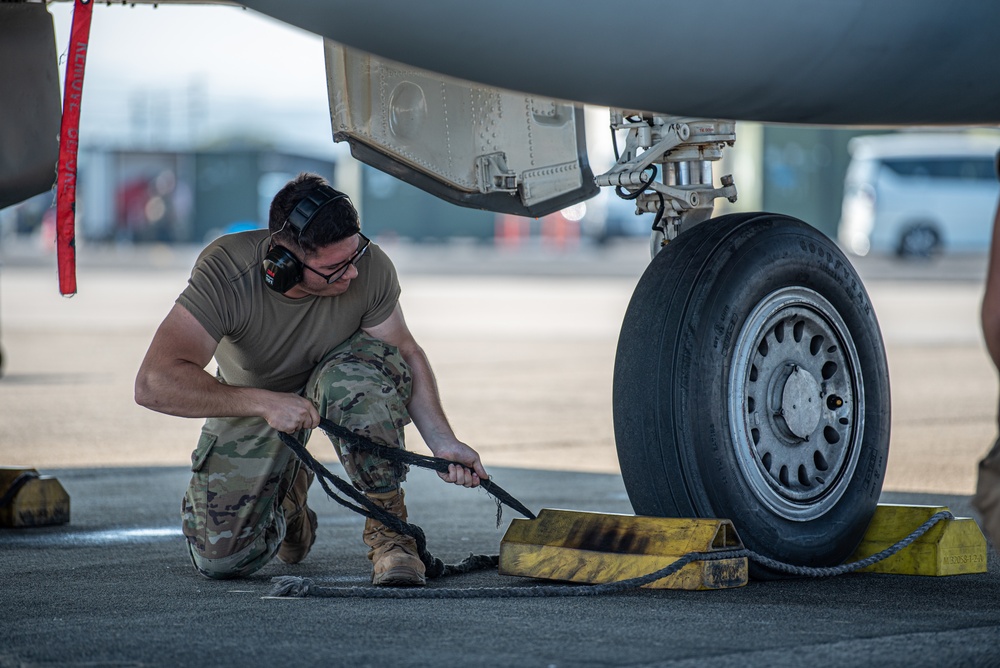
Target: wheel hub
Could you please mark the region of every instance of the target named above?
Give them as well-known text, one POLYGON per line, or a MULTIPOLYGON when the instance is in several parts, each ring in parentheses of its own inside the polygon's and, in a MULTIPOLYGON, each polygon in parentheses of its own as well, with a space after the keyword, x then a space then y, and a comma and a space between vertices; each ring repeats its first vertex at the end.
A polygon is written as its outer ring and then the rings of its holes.
POLYGON ((793 362, 786 364, 787 372, 780 374, 781 381, 777 384, 780 388, 780 403, 773 416, 778 429, 787 433, 794 442, 806 442, 815 431, 820 421, 822 410, 821 387, 812 374, 793 362))
POLYGON ((730 375, 730 422, 737 461, 754 495, 772 511, 788 519, 810 521, 831 509, 843 494, 856 467, 863 424, 863 394, 858 354, 846 326, 834 307, 815 291, 802 287, 788 287, 768 295, 750 313, 737 338, 730 375))

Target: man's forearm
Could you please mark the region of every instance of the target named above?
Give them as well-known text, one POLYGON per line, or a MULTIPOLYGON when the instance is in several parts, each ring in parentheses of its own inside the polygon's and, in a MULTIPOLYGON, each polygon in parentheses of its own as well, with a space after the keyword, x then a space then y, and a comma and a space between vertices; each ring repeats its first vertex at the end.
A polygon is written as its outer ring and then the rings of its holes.
POLYGON ((263 416, 262 402, 264 390, 229 386, 220 382, 209 373, 193 364, 179 361, 164 369, 144 370, 137 377, 135 388, 135 399, 138 404, 155 411, 175 416, 196 418, 215 417, 238 417, 263 416))
POLYGON ((428 447, 434 452, 436 443, 448 440, 455 440, 455 434, 446 417, 441 403, 436 381, 427 356, 418 345, 408 350, 401 351, 405 360, 410 367, 413 376, 412 395, 407 407, 413 421, 428 447))

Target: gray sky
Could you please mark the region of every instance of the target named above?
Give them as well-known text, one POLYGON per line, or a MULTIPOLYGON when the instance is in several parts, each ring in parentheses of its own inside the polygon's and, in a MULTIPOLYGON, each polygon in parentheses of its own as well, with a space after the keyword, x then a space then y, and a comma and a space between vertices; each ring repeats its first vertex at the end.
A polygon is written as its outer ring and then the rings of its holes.
MULTIPOLYGON (((108 5, 97 3, 94 8, 85 80, 81 126, 83 143, 158 147, 182 145, 224 136, 242 135, 256 137, 321 155, 344 151, 332 142, 327 101, 322 41, 319 37, 249 11, 233 7, 197 5, 189 6, 108 5)), ((67 49, 73 4, 60 2, 48 5, 56 26, 57 51, 62 59, 67 49)))

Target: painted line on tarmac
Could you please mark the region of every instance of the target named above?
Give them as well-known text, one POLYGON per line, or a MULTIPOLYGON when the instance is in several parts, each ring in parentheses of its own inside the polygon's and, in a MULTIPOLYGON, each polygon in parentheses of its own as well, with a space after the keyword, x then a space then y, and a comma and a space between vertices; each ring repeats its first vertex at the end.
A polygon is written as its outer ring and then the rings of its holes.
POLYGON ((120 528, 94 531, 77 531, 61 529, 44 530, 44 533, 37 533, 33 530, 29 533, 4 532, 3 543, 9 547, 62 547, 95 546, 129 543, 151 543, 175 539, 183 537, 181 529, 175 526, 163 527, 120 528))

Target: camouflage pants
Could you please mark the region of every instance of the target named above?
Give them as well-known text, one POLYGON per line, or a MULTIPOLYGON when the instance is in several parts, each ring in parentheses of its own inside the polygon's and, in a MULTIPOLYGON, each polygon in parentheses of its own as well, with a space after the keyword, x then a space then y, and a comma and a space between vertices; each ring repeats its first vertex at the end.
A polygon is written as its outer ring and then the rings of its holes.
MULTIPOLYGON (((276 432, 261 418, 211 418, 206 421, 192 459, 193 475, 182 505, 183 529, 194 565, 207 578, 227 578, 248 575, 268 563, 275 555, 285 535, 285 519, 281 504, 299 467, 298 459, 282 444, 276 432)), ((410 421, 406 407, 413 385, 409 368, 395 347, 359 332, 321 360, 303 391, 323 416, 383 444, 404 448, 403 426, 410 421)), ((381 492, 395 490, 405 478, 406 468, 347 448, 339 439, 331 438, 336 452, 355 487, 362 491, 381 492)), ((307 431, 297 435, 302 442, 311 434, 307 431)))

